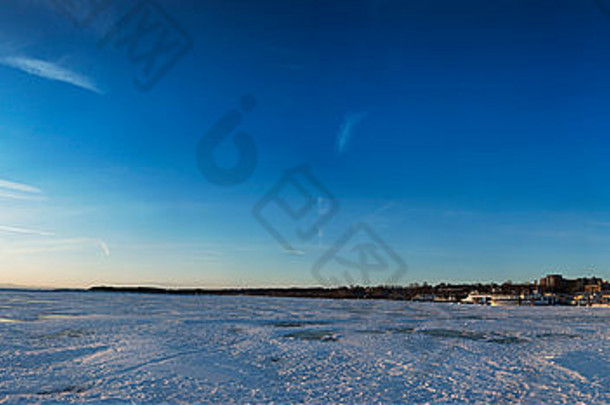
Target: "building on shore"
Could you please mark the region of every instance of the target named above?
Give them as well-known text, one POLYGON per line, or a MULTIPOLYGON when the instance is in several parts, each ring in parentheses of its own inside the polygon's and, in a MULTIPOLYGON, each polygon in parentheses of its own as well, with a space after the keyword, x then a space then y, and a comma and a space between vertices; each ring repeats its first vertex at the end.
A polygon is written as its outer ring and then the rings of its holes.
POLYGON ((565 279, 562 275, 555 274, 551 275, 548 275, 541 279, 538 284, 538 289, 543 292, 567 293, 572 294, 584 291, 599 292, 603 290, 610 290, 610 286, 609 283, 600 278, 594 277, 585 277, 574 279, 565 279))
POLYGON ((557 273, 546 276, 539 281, 528 285, 501 285, 505 288, 492 289, 489 293, 482 293, 477 290, 473 290, 460 302, 466 304, 473 304, 497 306, 505 306, 528 305, 536 306, 559 305, 594 306, 610 307, 610 283, 600 278, 594 277, 588 277, 573 279, 567 279, 557 273))

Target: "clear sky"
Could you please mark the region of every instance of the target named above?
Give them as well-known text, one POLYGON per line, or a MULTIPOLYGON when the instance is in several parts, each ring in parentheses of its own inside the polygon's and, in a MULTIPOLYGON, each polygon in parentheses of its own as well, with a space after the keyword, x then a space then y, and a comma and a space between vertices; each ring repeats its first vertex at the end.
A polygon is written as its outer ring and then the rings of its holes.
MULTIPOLYGON (((347 283, 340 261, 320 262, 353 224, 364 223, 378 238, 368 242, 361 232, 356 243, 372 243, 390 266, 347 280, 387 283, 397 256, 408 268, 398 282, 531 280, 549 272, 610 277, 610 136, 610 3, 603 0, 416 0, 282 1, 194 0, 146 2, 109 0, 92 13, 87 0, 75 9, 72 1, 4 0, 0 14, 0 284, 48 286, 85 286, 102 283, 216 287, 221 286, 315 285, 323 282, 315 267, 347 283), (161 61, 147 67, 146 52, 115 45, 130 32, 140 22, 141 46, 153 45, 164 30, 178 38, 174 49, 185 49, 164 72, 161 61), (222 139, 210 162, 197 154, 200 141, 218 133, 210 129, 231 109, 242 121, 222 139), (221 174, 244 158, 233 144, 240 137, 250 141, 243 154, 252 157, 250 168, 233 177, 221 174), (199 169, 200 164, 217 167, 226 184, 219 184, 199 169), (308 212, 296 221, 287 214, 287 206, 308 212), (286 206, 278 205, 272 188, 279 183, 286 206), (285 170, 306 166, 311 176, 285 170), (279 180, 297 177, 303 188, 279 180), (278 233, 274 236, 261 222, 262 217, 278 233), (250 106, 240 101, 249 94, 250 106)), ((363 249, 345 247, 355 262, 362 259, 363 249)))

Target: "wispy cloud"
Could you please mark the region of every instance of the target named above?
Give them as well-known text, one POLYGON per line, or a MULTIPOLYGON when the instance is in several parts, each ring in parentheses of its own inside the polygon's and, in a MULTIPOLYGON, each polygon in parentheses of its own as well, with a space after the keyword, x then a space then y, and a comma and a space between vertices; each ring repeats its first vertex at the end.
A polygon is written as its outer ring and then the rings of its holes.
POLYGON ((95 241, 103 252, 105 256, 110 256, 110 250, 106 242, 98 239, 99 240, 95 240, 95 241))
POLYGON ((31 75, 55 81, 63 82, 98 94, 102 94, 101 89, 89 78, 59 65, 55 63, 33 58, 25 57, 5 57, 0 59, 0 64, 20 70, 31 75))
POLYGON ((294 256, 303 256, 307 253, 303 251, 302 250, 290 249, 285 249, 284 252, 289 255, 294 256))
POLYGON ((103 240, 88 238, 52 238, 41 240, 30 240, 26 242, 9 243, 7 246, 4 246, 4 254, 13 255, 36 254, 58 252, 78 251, 95 246, 100 250, 105 257, 110 256, 110 250, 107 244, 103 240))
POLYGON ((0 179, 0 198, 12 199, 21 200, 38 200, 44 198, 43 194, 41 190, 33 186, 21 183, 14 182, 0 179))
POLYGON ((15 234, 29 235, 46 236, 53 236, 56 234, 49 232, 35 229, 19 227, 9 226, 0 225, 0 232, 3 232, 15 234))
POLYGON ((359 113, 354 113, 346 115, 343 122, 337 135, 337 140, 336 144, 337 150, 340 155, 344 153, 351 138, 355 127, 369 114, 361 112, 359 113))
MULTIPOLYGON (((0 234, 8 234, 13 236, 4 241, 0 248, 4 253, 17 254, 24 254, 48 252, 81 250, 89 246, 95 246, 102 252, 104 256, 110 256, 110 250, 107 244, 102 239, 88 238, 63 238, 52 232, 28 227, 8 225, 4 225, 0 224, 0 234), (11 239, 15 239, 17 243, 11 243, 11 239)), ((19 200, 30 200, 45 199, 44 194, 42 190, 34 186, 2 179, 0 179, 0 199, 5 198, 19 200)))
POLYGON ((0 188, 5 188, 14 190, 22 192, 33 193, 42 193, 42 191, 38 188, 26 184, 13 182, 6 180, 4 180, 0 179, 0 188))

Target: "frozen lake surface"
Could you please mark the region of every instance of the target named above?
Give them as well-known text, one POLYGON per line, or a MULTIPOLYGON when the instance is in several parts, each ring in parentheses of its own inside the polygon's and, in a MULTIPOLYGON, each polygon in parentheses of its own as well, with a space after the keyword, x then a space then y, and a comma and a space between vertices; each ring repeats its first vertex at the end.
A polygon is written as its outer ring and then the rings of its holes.
POLYGON ((0 291, 0 402, 19 403, 48 402, 144 402, 148 403, 239 402, 315 402, 502 403, 610 403, 610 308, 577 308, 489 307, 399 302, 298 299, 249 297, 178 296, 107 293, 65 293, 0 291))

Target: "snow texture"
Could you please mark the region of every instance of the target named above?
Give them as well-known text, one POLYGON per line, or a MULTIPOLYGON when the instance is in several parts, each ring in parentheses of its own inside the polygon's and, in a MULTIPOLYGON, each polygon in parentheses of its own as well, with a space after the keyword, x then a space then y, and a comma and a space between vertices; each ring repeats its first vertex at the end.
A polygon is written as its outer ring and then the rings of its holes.
POLYGON ((124 403, 272 402, 359 403, 384 402, 399 403, 610 403, 610 310, 606 308, 542 307, 492 307, 406 302, 198 296, 66 292, 20 292, 0 290, 0 403, 55 403, 59 402, 124 403))

